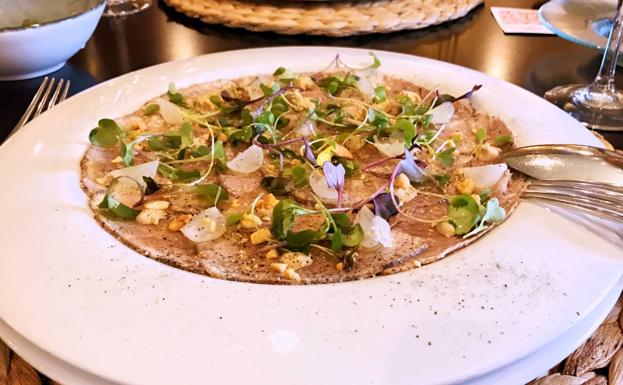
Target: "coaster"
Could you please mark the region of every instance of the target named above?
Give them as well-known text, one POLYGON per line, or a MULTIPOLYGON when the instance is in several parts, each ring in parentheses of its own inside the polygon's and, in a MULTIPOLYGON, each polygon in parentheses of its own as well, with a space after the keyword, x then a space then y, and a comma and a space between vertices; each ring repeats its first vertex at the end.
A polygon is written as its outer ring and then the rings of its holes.
POLYGON ((335 37, 375 33, 385 33, 402 30, 423 28, 463 17, 470 11, 483 2, 483 0, 380 0, 328 2, 307 2, 297 1, 287 2, 275 0, 262 1, 230 0, 164 0, 166 4, 191 17, 197 18, 208 24, 221 24, 235 28, 242 28, 254 31, 270 31, 291 35, 300 34, 334 36, 335 37))

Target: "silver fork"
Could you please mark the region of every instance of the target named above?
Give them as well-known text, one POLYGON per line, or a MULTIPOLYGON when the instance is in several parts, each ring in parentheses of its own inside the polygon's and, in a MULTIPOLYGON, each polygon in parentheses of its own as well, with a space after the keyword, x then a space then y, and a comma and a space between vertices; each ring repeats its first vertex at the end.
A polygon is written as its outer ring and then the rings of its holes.
POLYGON ((57 84, 55 78, 54 78, 45 77, 22 117, 7 137, 11 136, 18 130, 31 120, 37 117, 43 112, 51 108, 66 99, 71 82, 71 81, 60 78, 57 84))
POLYGON ((526 189, 522 194, 522 198, 545 200, 572 207, 596 216, 617 222, 623 223, 623 187, 604 183, 563 180, 532 180, 526 189))

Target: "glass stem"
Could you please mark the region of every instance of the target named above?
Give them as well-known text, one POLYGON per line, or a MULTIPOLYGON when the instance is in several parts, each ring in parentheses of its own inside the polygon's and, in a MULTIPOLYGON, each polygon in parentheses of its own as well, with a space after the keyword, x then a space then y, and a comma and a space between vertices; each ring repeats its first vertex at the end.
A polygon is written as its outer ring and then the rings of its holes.
POLYGON ((617 13, 614 20, 612 28, 610 32, 606 49, 601 64, 599 72, 591 86, 594 90, 601 92, 615 92, 614 78, 622 40, 623 40, 623 17, 622 0, 618 0, 617 13))

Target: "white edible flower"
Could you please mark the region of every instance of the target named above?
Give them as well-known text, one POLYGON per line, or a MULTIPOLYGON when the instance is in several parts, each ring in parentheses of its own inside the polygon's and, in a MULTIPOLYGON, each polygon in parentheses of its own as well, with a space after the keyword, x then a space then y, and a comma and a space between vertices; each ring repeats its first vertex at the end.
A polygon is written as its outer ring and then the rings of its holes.
POLYGON ((372 248, 380 244, 384 247, 389 248, 393 247, 393 238, 391 232, 391 228, 388 222, 381 217, 374 214, 368 207, 364 206, 358 213, 356 222, 361 225, 364 235, 361 245, 366 248, 372 248))

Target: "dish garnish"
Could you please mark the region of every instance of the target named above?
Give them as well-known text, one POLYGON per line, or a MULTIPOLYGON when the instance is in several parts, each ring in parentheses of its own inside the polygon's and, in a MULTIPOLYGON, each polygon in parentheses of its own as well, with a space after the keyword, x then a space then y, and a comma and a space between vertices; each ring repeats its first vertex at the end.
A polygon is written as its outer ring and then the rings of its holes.
POLYGON ((326 68, 315 73, 297 73, 282 66, 269 75, 217 81, 179 90, 171 83, 167 93, 148 102, 137 112, 115 120, 103 118, 89 134, 91 144, 82 161, 82 183, 98 222, 120 240, 145 255, 171 265, 218 278, 260 283, 321 283, 351 280, 398 272, 433 262, 473 241, 504 220, 517 204, 526 180, 512 173, 498 157, 503 149, 513 147, 513 133, 500 119, 472 108, 471 97, 481 88, 478 84, 459 97, 428 90, 380 71, 381 61, 372 53, 370 65, 355 68, 337 58, 326 68))

